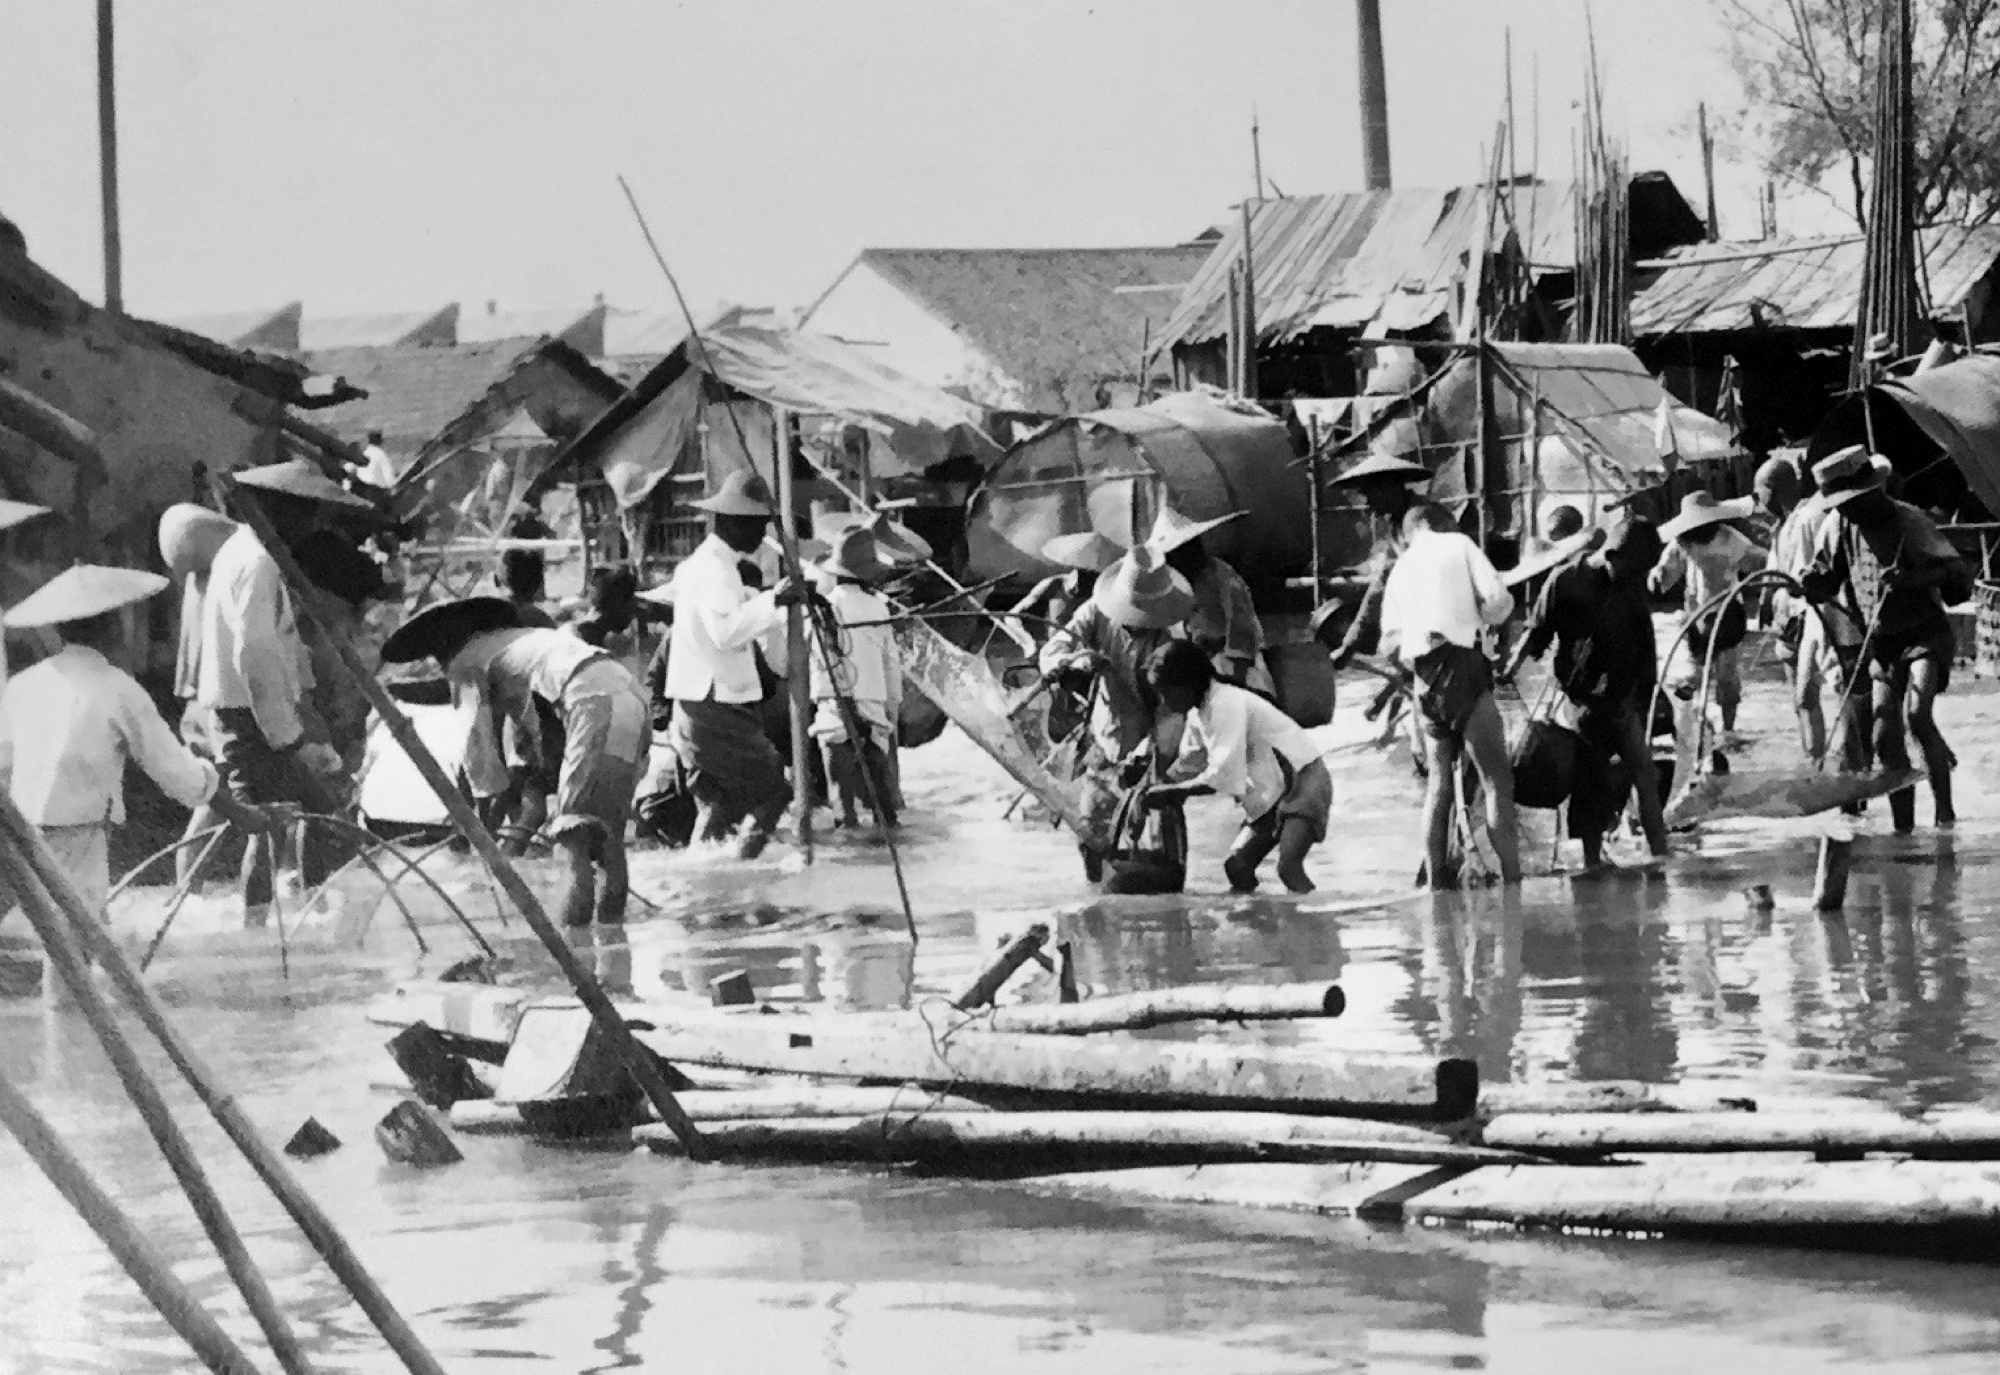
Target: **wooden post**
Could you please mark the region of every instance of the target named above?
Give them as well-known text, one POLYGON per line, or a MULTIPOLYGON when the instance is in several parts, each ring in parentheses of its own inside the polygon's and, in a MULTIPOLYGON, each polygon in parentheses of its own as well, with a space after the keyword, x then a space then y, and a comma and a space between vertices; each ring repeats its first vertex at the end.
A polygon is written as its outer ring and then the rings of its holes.
POLYGON ((112 0, 97 0, 97 82, 100 158, 100 175, 105 309, 114 313, 123 313, 122 280, 122 254, 117 169, 114 29, 112 0))
MULTIPOLYGON (((366 695, 390 733, 428 783, 458 829, 464 834, 543 944, 661 1117, 686 1142, 691 1158, 702 1159, 699 1133, 682 1113, 651 1055, 633 1039, 621 1016, 594 977, 580 963, 533 893, 394 701, 369 670, 351 644, 328 628, 327 636, 357 690, 366 695)), ((231 500, 241 493, 229 476, 217 475, 215 481, 225 503, 250 525, 295 592, 295 604, 308 620, 317 621, 314 598, 302 594, 308 583, 291 552, 277 536, 266 514, 254 500, 231 500)))
POLYGON ((1480 337, 1481 346, 1475 356, 1477 401, 1478 405, 1478 437, 1471 488, 1476 510, 1476 539, 1483 551, 1487 551, 1489 515, 1487 507, 1487 480, 1493 436, 1492 371, 1489 363, 1487 341, 1484 328, 1482 303, 1480 307, 1482 314, 1480 337))
POLYGON ((1225 339, 1226 364, 1225 389, 1241 394, 1241 368, 1240 357, 1242 314, 1241 303, 1240 264, 1231 264, 1228 278, 1228 321, 1225 339))
MULTIPOLYGON (((787 609, 787 680, 791 734, 791 764, 794 792, 793 805, 797 844, 809 864, 812 859, 812 785, 810 764, 810 669, 804 607, 796 603, 787 609)), ((787 575, 802 576, 794 520, 794 482, 791 436, 791 412, 774 405, 774 484, 778 510, 778 530, 787 575)))
POLYGON ((1243 321, 1241 351, 1242 394, 1247 401, 1257 399, 1259 385, 1257 362, 1258 336, 1252 236, 1252 211, 1247 199, 1241 206, 1243 229, 1242 264, 1242 303, 1243 321))
POLYGON ((0 1072, 0 1119, 37 1166, 96 1234, 163 1317, 209 1370, 220 1375, 255 1375, 256 1367, 179 1279, 166 1258, 157 1251, 146 1235, 116 1204, 18 1089, 0 1072))
POLYGON ((1321 448, 1321 432, 1316 419, 1311 428, 1308 458, 1308 471, 1311 488, 1311 500, 1309 508, 1311 548, 1311 573, 1313 584, 1311 598, 1312 610, 1316 613, 1321 604, 1325 589, 1322 544, 1323 492, 1323 458, 1321 448))
POLYGON ((1844 835, 1828 834, 1822 838, 1815 877, 1814 900, 1815 910, 1822 912, 1833 912, 1843 909, 1851 858, 1852 839, 1844 835))
POLYGON ((97 987, 68 930, 70 922, 21 847, 17 826, 28 826, 10 799, 0 799, 0 813, 10 833, 0 840, 0 871, 42 942, 46 958, 58 974, 102 1046, 114 1070, 168 1164, 283 1369, 294 1375, 309 1375, 305 1354, 195 1153, 97 987))
POLYGON ((1698 104, 1698 137, 1700 146, 1706 202, 1705 226, 1707 239, 1712 242, 1720 240, 1717 208, 1714 163, 1714 141, 1707 123, 1705 101, 1698 104))

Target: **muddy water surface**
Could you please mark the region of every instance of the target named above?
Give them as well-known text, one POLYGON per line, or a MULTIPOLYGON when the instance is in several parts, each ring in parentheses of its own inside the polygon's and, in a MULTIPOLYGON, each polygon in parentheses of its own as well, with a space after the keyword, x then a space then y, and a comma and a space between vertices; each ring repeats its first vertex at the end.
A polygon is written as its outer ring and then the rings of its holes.
MULTIPOLYGON (((421 955, 397 915, 371 880, 353 879, 340 915, 292 921, 281 978, 275 932, 233 932, 219 893, 186 913, 153 972, 161 996, 260 1124, 280 1140, 310 1113, 347 1145, 298 1171, 454 1375, 593 1370, 1316 1371, 1988 1371, 2000 1367, 1994 1270, 1960 1264, 1624 1241, 1392 1228, 1290 1215, 1126 1206, 856 1168, 745 1168, 464 1137, 465 1163, 425 1173, 385 1164, 369 1133, 394 1099, 368 1083, 388 1062, 362 1009, 399 978, 435 972, 471 948, 436 901, 409 897, 431 950, 421 955)), ((1337 753, 1335 831, 1312 868, 1322 891, 1306 899, 1226 896, 1215 867, 1230 821, 1212 805, 1196 809, 1197 891, 1182 899, 1091 899, 1060 835, 999 816, 1010 791, 978 755, 951 739, 909 757, 913 820, 904 842, 923 938, 911 951, 879 848, 836 835, 805 869, 788 849, 751 866, 703 855, 645 856, 629 945, 593 956, 642 995, 745 968, 765 996, 864 1006, 915 1005, 956 990, 999 942, 1032 920, 1054 920, 1093 991, 1236 979, 1339 979, 1350 1001, 1339 1021, 1229 1032, 1373 1051, 1474 1055, 1489 1083, 1620 1077, 1715 1084, 1776 1100, 1834 1095, 1903 1107, 2000 1101, 2000 891, 1992 881, 2000 808, 1975 779, 2000 776, 1994 698, 1955 698, 1964 821, 1954 837, 1868 838, 1842 920, 1810 912, 1811 831, 1804 823, 1721 823, 1661 872, 1584 883, 1544 873, 1515 897, 1411 898, 1416 822, 1408 774, 1368 750, 1337 753), (1777 909, 1753 912, 1739 890, 1770 882, 1777 909)), ((11 1141, 0 1143, 0 1371, 166 1371, 187 1365, 169 1333, 11 1141)), ((80 1019, 18 1003, 0 1008, 0 1057, 246 1344, 254 1333, 80 1019)), ((186 1117, 321 1370, 374 1372, 398 1368, 213 1129, 186 1117)), ((461 860, 433 870, 513 960, 508 978, 553 989, 549 965, 461 860)), ((123 927, 149 931, 161 908, 157 891, 120 906, 123 927)))

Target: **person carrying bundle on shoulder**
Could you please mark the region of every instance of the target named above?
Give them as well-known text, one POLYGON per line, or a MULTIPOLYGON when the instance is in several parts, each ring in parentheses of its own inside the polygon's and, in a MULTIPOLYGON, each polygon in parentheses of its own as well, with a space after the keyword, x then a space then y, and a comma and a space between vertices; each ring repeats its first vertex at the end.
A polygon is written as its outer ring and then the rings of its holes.
POLYGON ((1300 894, 1314 890, 1303 864, 1308 852, 1325 838, 1333 797, 1332 780, 1310 735, 1279 708, 1257 693, 1219 679, 1211 657, 1190 641, 1173 641, 1156 650, 1148 664, 1148 679, 1163 709, 1187 717, 1180 756, 1147 794, 1148 805, 1170 804, 1195 793, 1213 792, 1233 799, 1247 818, 1222 867, 1233 892, 1249 892, 1257 886, 1257 867, 1274 849, 1279 853, 1278 874, 1288 891, 1300 894))

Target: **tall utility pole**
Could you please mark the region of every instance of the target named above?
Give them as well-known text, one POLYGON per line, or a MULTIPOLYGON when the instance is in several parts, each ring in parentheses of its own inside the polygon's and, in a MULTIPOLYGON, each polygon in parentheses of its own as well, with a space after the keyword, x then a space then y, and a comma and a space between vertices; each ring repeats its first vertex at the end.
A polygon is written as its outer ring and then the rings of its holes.
POLYGON ((104 267, 104 306, 112 312, 122 312, 122 254, 119 214, 117 169, 113 0, 97 0, 97 74, 100 154, 101 207, 104 267))
POLYGON ((1391 175, 1386 82, 1379 0, 1356 0, 1359 59, 1359 84, 1365 185, 1370 190, 1391 188, 1391 175))

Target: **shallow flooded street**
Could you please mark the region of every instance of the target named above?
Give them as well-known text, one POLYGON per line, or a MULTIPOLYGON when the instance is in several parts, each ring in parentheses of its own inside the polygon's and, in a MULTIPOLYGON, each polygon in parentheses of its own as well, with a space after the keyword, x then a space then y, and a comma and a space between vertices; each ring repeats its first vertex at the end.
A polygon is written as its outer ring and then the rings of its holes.
MULTIPOLYGON (((860 1168, 702 1166, 641 1152, 557 1148, 511 1138, 460 1137, 465 1162, 425 1173, 385 1163, 370 1134, 394 1096, 369 1084, 393 1070, 365 1006, 403 977, 434 974, 472 948, 435 901, 408 894, 431 950, 421 955, 398 917, 372 880, 350 879, 341 915, 290 925, 282 976, 276 931, 232 931, 221 884, 181 917, 151 975, 164 1001, 272 1139, 314 1115, 346 1148, 295 1168, 453 1375, 621 1369, 1071 1371, 1683 1371, 1693 1369, 1990 1371, 2000 1360, 1991 1268, 1931 1261, 1595 1238, 1391 1227, 1289 1214, 1080 1201, 1023 1184, 975 1183, 860 1168)), ((1012 789, 956 736, 907 757, 912 821, 902 841, 923 939, 910 951, 883 854, 860 838, 824 838, 809 870, 784 846, 752 865, 699 854, 641 856, 629 949, 594 952, 640 996, 744 969, 763 997, 894 1007, 956 992, 1004 937, 1051 916, 1092 993, 1209 981, 1339 980, 1349 1001, 1343 1018, 1208 1033, 1317 1039, 1343 1050, 1473 1055, 1487 1083, 1626 1078, 1727 1087, 1764 1103, 1837 1096, 1901 1107, 1994 1103, 2000 1089, 2000 890, 1989 880, 2000 834, 1993 791, 1998 698, 1971 683, 1941 713, 1963 756, 1959 830, 1892 841, 1879 805, 1868 816, 1844 919, 1811 912, 1812 823, 1716 822, 1663 872, 1585 881, 1549 875, 1548 814, 1538 814, 1539 869, 1519 895, 1414 896, 1415 789, 1403 765, 1369 748, 1336 752, 1336 827, 1311 866, 1317 895, 1229 897, 1216 867, 1230 820, 1211 803, 1194 809, 1194 892, 1178 899, 1092 899, 1060 833, 1000 816, 1012 789), (1759 881, 1776 890, 1775 911, 1755 912, 1740 890, 1759 881)), ((0 1144, 0 1370, 182 1370, 187 1358, 124 1276, 10 1141, 0 1144)), ((17 1080, 99 1171, 245 1342, 255 1334, 80 1018, 17 1001, 0 1010, 0 1050, 17 1080)), ((171 1091, 321 1370, 388 1372, 395 1360, 179 1087, 171 1091)), ((429 866, 512 959, 507 978, 556 992, 554 968, 461 857, 429 866)), ((121 930, 149 935, 162 905, 158 889, 116 905, 121 930)), ((1749 724, 1776 758, 1775 685, 1759 683, 1749 724)))

